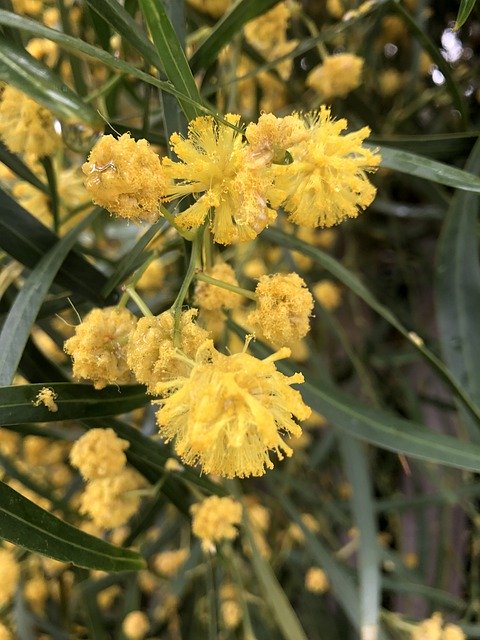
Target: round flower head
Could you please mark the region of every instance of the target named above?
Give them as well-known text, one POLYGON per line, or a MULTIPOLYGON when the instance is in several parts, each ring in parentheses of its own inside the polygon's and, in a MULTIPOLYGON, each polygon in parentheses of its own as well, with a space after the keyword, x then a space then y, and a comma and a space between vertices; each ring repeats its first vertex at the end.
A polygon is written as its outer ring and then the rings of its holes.
POLYGON ((161 391, 167 396, 157 402, 162 406, 156 414, 160 432, 166 441, 175 440, 175 451, 185 463, 191 465, 200 464, 204 472, 231 478, 264 475, 266 468, 274 468, 268 453, 273 450, 280 459, 293 452, 284 441, 281 434, 299 437, 303 431, 292 417, 303 420, 309 417, 311 411, 303 402, 299 392, 291 388, 292 384, 303 382, 303 376, 298 373, 288 377, 277 371, 275 361, 289 356, 289 349, 282 349, 261 361, 245 352, 227 356, 220 353, 214 348, 212 341, 206 341, 197 352, 196 361, 191 363, 190 377, 176 379, 164 384, 161 391))
POLYGON ((184 563, 188 556, 188 549, 179 549, 177 550, 165 551, 156 555, 153 560, 153 565, 156 571, 163 576, 169 578, 173 577, 184 563))
POLYGON ((257 299, 256 308, 247 316, 247 322, 260 331, 266 339, 275 344, 288 344, 305 336, 308 332, 310 327, 309 318, 314 305, 313 297, 307 288, 303 279, 297 273, 266 275, 261 277, 255 291, 257 299))
MULTIPOLYGON (((188 375, 188 365, 179 359, 173 341, 174 318, 169 310, 158 316, 140 318, 135 329, 129 339, 127 347, 127 361, 138 382, 146 385, 149 393, 158 395, 157 386, 164 381, 184 375, 188 375)), ((193 319, 199 312, 195 309, 191 309, 182 313, 180 325, 180 348, 187 357, 194 358, 198 348, 208 337, 208 332, 194 323, 193 319)))
POLYGON ((310 567, 305 577, 305 586, 306 590, 312 593, 317 594, 322 594, 326 592, 329 588, 329 581, 327 576, 321 568, 317 567, 310 567))
POLYGON ((5 144, 12 152, 26 154, 36 158, 51 155, 56 151, 60 143, 60 138, 55 132, 53 115, 46 109, 12 86, 8 85, 3 90, 0 103, 0 136, 5 144))
POLYGON ((12 552, 6 549, 0 549, 0 605, 6 604, 12 597, 17 589, 20 573, 20 567, 12 552))
POLYGON ((320 111, 309 116, 305 124, 309 135, 307 140, 293 146, 289 150, 294 162, 287 165, 273 165, 276 175, 276 187, 283 192, 283 207, 287 213, 290 221, 308 227, 331 227, 349 217, 355 217, 373 201, 376 190, 366 176, 366 171, 373 171, 379 165, 381 157, 373 151, 361 145, 370 132, 368 127, 341 136, 341 132, 347 127, 347 121, 343 119, 337 121, 331 120, 329 108, 321 107, 320 111))
MULTIPOLYGON (((242 302, 242 298, 239 294, 217 286, 199 280, 196 285, 195 290, 195 303, 201 310, 212 311, 220 310, 222 307, 228 309, 238 308, 242 302)), ((238 282, 233 269, 229 264, 223 262, 219 262, 210 269, 205 272, 211 277, 231 285, 238 286, 238 282)))
MULTIPOLYGON (((189 124, 188 138, 184 139, 178 134, 173 134, 170 140, 171 148, 180 159, 179 163, 164 157, 163 162, 167 176, 177 183, 167 191, 167 199, 173 199, 187 195, 195 195, 196 202, 175 217, 176 224, 183 229, 199 228, 208 216, 215 241, 222 244, 229 244, 253 239, 276 217, 276 213, 268 204, 269 195, 272 185, 272 177, 266 165, 255 160, 237 130, 222 123, 218 123, 210 115, 194 119, 189 124)), ((226 114, 225 120, 238 128, 241 116, 226 114)))
POLYGON ((75 442, 70 452, 70 463, 79 470, 85 480, 92 480, 105 477, 111 477, 122 471, 126 464, 127 460, 124 452, 129 446, 129 442, 118 437, 112 428, 96 428, 88 431, 75 442))
POLYGON ((262 158, 267 162, 282 163, 285 159, 287 149, 292 146, 308 139, 309 135, 306 129, 302 118, 297 114, 279 118, 270 113, 265 113, 260 116, 257 123, 251 123, 246 127, 245 135, 249 143, 249 147, 252 155, 256 158, 262 158))
POLYGON ((89 312, 81 324, 76 327, 75 334, 64 343, 64 351, 73 358, 73 375, 77 378, 91 379, 96 389, 101 389, 109 384, 125 384, 131 382, 131 375, 126 360, 126 341, 129 335, 135 329, 136 317, 125 308, 108 307, 101 309, 94 309, 89 312))
POLYGON ((112 213, 132 220, 136 222, 143 220, 153 221, 159 216, 158 207, 166 187, 166 181, 160 160, 147 141, 143 139, 136 141, 127 132, 117 139, 110 135, 103 136, 92 149, 87 162, 83 163, 82 170, 85 175, 85 185, 94 202, 112 213))
POLYGON ((192 532, 202 540, 202 547, 204 551, 215 551, 214 543, 227 539, 232 540, 237 537, 238 531, 234 525, 238 525, 241 521, 242 517, 242 505, 231 497, 220 497, 213 495, 196 504, 192 505, 190 509, 192 514, 192 532))
POLYGON ((325 279, 320 281, 315 285, 313 287, 313 292, 315 297, 322 306, 326 309, 332 311, 338 308, 341 304, 342 294, 340 287, 329 280, 325 279))
POLYGON ((112 477, 99 478, 88 482, 83 493, 80 498, 80 513, 89 516, 95 525, 101 528, 111 529, 125 524, 138 509, 140 502, 140 496, 134 492, 144 487, 146 483, 142 476, 134 470, 127 467, 112 477))
POLYGON ((362 80, 362 74, 364 59, 354 55, 346 53, 327 57, 322 64, 314 68, 309 74, 306 81, 306 85, 316 90, 326 100, 336 97, 344 97, 351 91, 359 87, 362 80))
POLYGON ((128 613, 125 617, 122 623, 122 630, 127 639, 128 640, 143 640, 147 634, 150 627, 149 619, 145 613, 139 610, 135 610, 128 613))
POLYGON ((204 13, 208 13, 210 15, 214 18, 220 18, 227 10, 232 3, 232 0, 188 0, 188 4, 194 8, 204 13))

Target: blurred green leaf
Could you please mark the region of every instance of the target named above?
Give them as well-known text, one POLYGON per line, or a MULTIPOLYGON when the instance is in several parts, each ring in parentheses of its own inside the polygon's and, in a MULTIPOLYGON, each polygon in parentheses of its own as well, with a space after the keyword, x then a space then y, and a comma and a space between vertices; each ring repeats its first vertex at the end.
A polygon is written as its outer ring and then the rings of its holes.
MULTIPOLYGON (((449 368, 475 401, 480 403, 480 266, 477 233, 480 208, 480 197, 472 193, 458 192, 454 197, 444 223, 437 250, 436 279, 437 308, 442 350, 449 368)), ((477 142, 465 167, 472 173, 480 173, 480 142, 477 142)), ((480 441, 479 425, 465 416, 470 435, 475 441, 480 441)))
POLYGON ((33 403, 39 391, 45 384, 20 385, 0 387, 0 423, 6 425, 34 422, 47 422, 78 419, 97 418, 127 413, 148 403, 144 387, 139 385, 107 387, 101 390, 95 390, 91 385, 62 382, 47 384, 57 396, 55 401, 58 406, 58 411, 52 412, 42 405, 35 407, 33 403))
POLYGON ((398 149, 383 146, 379 148, 382 157, 381 166, 441 184, 463 190, 480 193, 480 178, 473 174, 422 156, 398 149))
POLYGON ((382 136, 372 135, 368 139, 373 144, 377 144, 383 147, 391 147, 421 155, 443 160, 447 160, 451 161, 455 157, 469 154, 478 137, 480 132, 476 131, 469 132, 438 134, 412 135, 402 135, 382 136))
POLYGON ((4 483, 0 483, 0 537, 29 550, 63 562, 70 562, 81 567, 106 571, 129 571, 145 568, 145 563, 138 553, 128 550, 119 548, 86 533, 70 525, 44 510, 12 489, 4 483))
POLYGON ((24 50, 4 39, 0 41, 0 80, 12 85, 25 93, 63 120, 75 122, 81 121, 95 127, 102 126, 102 121, 97 112, 65 85, 55 73, 24 50))
POLYGON ((193 73, 208 69, 216 60, 221 49, 231 43, 232 39, 243 27, 247 22, 266 12, 277 4, 280 0, 242 0, 244 1, 235 3, 232 7, 216 24, 208 37, 195 52, 191 58, 190 65, 193 73))
POLYGON ((75 243, 79 234, 93 221, 100 211, 96 210, 83 220, 57 243, 38 263, 28 277, 10 310, 0 334, 0 353, 2 353, 2 361, 0 365, 0 386, 9 385, 15 375, 21 356, 37 314, 46 295, 57 273, 69 252, 75 243))
MULTIPOLYGON (((140 0, 140 5, 151 34, 165 73, 170 82, 183 94, 190 97, 192 101, 202 102, 201 98, 189 65, 174 29, 162 3, 155 0, 140 0)), ((178 99, 188 120, 191 120, 200 114, 193 104, 178 99)))
POLYGON ((39 180, 39 179, 31 170, 17 155, 13 153, 0 141, 0 161, 12 171, 15 175, 29 183, 44 193, 48 194, 49 190, 47 185, 39 180))
MULTIPOLYGON (((35 268, 44 255, 53 248, 58 240, 57 236, 23 208, 10 196, 0 188, 0 247, 13 258, 30 269, 35 268)), ((110 288, 109 295, 102 296, 101 289, 106 286, 107 279, 103 273, 74 250, 70 250, 54 279, 56 283, 99 305, 112 304, 117 298, 117 294, 113 292, 114 287, 110 288)))
POLYGON ((465 23, 473 9, 476 3, 476 0, 461 0, 459 9, 456 20, 454 29, 457 30, 465 23))

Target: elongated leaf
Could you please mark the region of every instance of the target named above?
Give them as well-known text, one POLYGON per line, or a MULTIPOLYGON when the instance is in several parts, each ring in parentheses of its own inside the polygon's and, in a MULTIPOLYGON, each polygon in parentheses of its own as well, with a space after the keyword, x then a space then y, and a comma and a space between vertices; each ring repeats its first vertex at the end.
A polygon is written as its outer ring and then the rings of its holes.
POLYGON ((458 13, 455 25, 455 30, 457 30, 465 23, 473 9, 477 0, 461 0, 461 2, 458 13))
POLYGON ((465 133, 412 135, 370 136, 369 141, 373 144, 390 147, 441 160, 449 161, 458 156, 463 156, 469 154, 479 135, 478 131, 473 131, 465 133))
MULTIPOLYGON (((480 197, 472 193, 458 192, 453 199, 443 227, 438 247, 436 271, 437 308, 442 349, 447 363, 450 369, 476 402, 480 402, 480 267, 477 235, 478 215, 480 211, 480 197)), ((467 169, 473 173, 480 172, 480 142, 477 142, 467 163, 467 169)), ((476 441, 480 441, 479 426, 465 415, 470 434, 476 441)))
MULTIPOLYGON (((38 263, 45 254, 54 247, 58 239, 56 235, 36 219, 0 188, 0 247, 20 263, 31 269, 35 268, 38 263)), ((60 269, 55 276, 55 282, 64 287, 99 305, 111 304, 119 298, 111 287, 109 296, 103 296, 100 291, 106 284, 108 278, 74 250, 68 253, 60 269)))
POLYGON ((301 393, 306 403, 326 418, 337 428, 352 436, 370 443, 381 448, 435 463, 471 471, 480 471, 480 446, 461 441, 453 437, 430 431, 423 425, 401 418, 382 410, 369 407, 359 403, 351 396, 340 391, 332 386, 316 382, 316 384, 305 383, 301 387, 301 393))
POLYGON ((480 193, 480 179, 472 173, 458 169, 437 161, 405 151, 383 146, 379 148, 382 158, 381 166, 441 184, 463 190, 480 193))
MULTIPOLYGON (((162 3, 155 0, 140 0, 140 5, 151 34, 165 73, 170 82, 183 94, 189 96, 192 100, 200 102, 202 101, 193 76, 182 48, 169 18, 162 3)), ((193 119, 200 114, 193 104, 179 100, 180 104, 188 120, 193 119)))
POLYGON ((16 372, 24 348, 39 309, 56 275, 67 255, 75 243, 79 234, 98 214, 98 209, 81 222, 56 244, 40 261, 27 279, 21 291, 18 295, 7 317, 0 334, 0 352, 2 356, 2 361, 0 365, 0 387, 10 384, 16 372))
POLYGON ((20 385, 0 387, 0 424, 7 425, 34 422, 46 422, 78 419, 97 418, 125 413, 143 406, 148 402, 144 387, 137 385, 118 387, 110 387, 100 390, 95 390, 91 385, 62 382, 47 385, 56 395, 55 401, 58 406, 58 411, 52 412, 42 405, 36 407, 33 403, 39 391, 45 384, 20 385))
POLYGON ((70 562, 81 567, 109 571, 129 571, 145 568, 144 560, 135 552, 119 548, 92 536, 68 524, 39 507, 3 483, 0 483, 0 537, 34 552, 65 562, 70 562))
POLYGON ((5 39, 0 41, 0 79, 24 92, 51 111, 63 120, 76 122, 81 121, 96 127, 102 127, 102 122, 97 112, 65 85, 55 73, 24 50, 5 39))
POLYGON ((190 61, 191 70, 194 74, 201 70, 206 70, 213 64, 222 48, 231 42, 232 38, 239 32, 248 21, 264 13, 277 4, 280 0, 244 0, 235 4, 230 11, 226 13, 223 17, 216 25, 209 36, 195 52, 190 61))
POLYGON ((0 141, 0 161, 4 164, 20 178, 28 182, 43 192, 48 194, 49 190, 47 185, 39 180, 37 176, 32 172, 28 166, 24 164, 22 160, 17 155, 13 153, 0 141))
POLYGON ((271 227, 263 231, 264 235, 280 245, 298 250, 306 256, 310 257, 342 282, 406 338, 410 343, 430 364, 433 368, 458 397, 475 420, 480 421, 480 410, 478 406, 466 391, 463 386, 450 372, 434 353, 425 346, 422 340, 418 339, 407 330, 390 310, 380 303, 375 297, 359 279, 330 255, 275 227, 271 227))
POLYGON ((343 433, 340 437, 340 446, 344 462, 345 472, 352 490, 351 504, 355 523, 360 533, 358 555, 359 596, 360 606, 360 616, 359 620, 362 637, 377 637, 380 615, 381 583, 381 562, 377 540, 377 527, 372 492, 372 485, 366 452, 363 444, 343 433))

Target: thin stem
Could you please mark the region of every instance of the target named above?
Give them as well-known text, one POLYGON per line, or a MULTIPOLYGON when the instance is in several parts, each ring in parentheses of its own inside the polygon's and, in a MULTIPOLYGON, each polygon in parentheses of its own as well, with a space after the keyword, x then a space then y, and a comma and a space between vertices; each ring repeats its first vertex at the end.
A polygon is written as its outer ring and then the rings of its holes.
POLYGON ((180 348, 181 344, 180 337, 180 327, 182 307, 188 292, 191 283, 195 276, 196 271, 200 264, 201 250, 203 234, 204 230, 202 226, 197 232, 193 240, 190 261, 186 272, 185 277, 178 294, 171 308, 174 315, 174 322, 173 341, 175 347, 180 348))
POLYGON ((222 281, 214 278, 202 272, 197 272, 194 277, 198 280, 203 281, 214 286, 225 289, 246 297, 255 301, 257 300, 255 293, 251 291, 235 285, 228 283, 222 281))
POLYGON ((172 215, 164 205, 160 205, 160 211, 163 216, 169 223, 181 236, 190 241, 194 239, 196 232, 187 232, 184 230, 179 228, 175 221, 175 216, 172 215))
POLYGON ((146 304, 140 296, 136 291, 133 285, 129 285, 125 287, 125 292, 122 297, 119 303, 118 307, 125 306, 126 302, 124 299, 127 295, 129 297, 133 300, 145 317, 149 317, 154 316, 146 304))
POLYGON ((235 582, 238 589, 240 602, 242 608, 243 620, 244 636, 246 640, 254 640, 256 636, 255 635, 252 624, 245 595, 245 591, 243 581, 238 564, 236 555, 231 545, 228 545, 228 553, 227 558, 230 564, 235 582))

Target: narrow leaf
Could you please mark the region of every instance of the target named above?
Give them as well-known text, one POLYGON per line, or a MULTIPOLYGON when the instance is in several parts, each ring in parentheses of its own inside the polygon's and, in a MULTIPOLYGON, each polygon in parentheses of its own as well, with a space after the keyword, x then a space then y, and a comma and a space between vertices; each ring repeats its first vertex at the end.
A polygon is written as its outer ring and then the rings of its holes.
POLYGON ((21 356, 37 314, 46 295, 56 275, 67 255, 75 243, 79 234, 98 214, 98 209, 82 221, 56 244, 40 261, 27 279, 22 289, 18 295, 7 317, 0 334, 0 352, 2 356, 2 361, 0 367, 0 387, 10 384, 16 372, 21 356))
POLYGON ((457 30, 465 23, 473 9, 477 0, 461 0, 461 2, 456 20, 454 29, 457 30))
POLYGON ((136 552, 119 548, 86 533, 70 525, 44 510, 12 489, 4 483, 0 483, 0 537, 34 552, 65 562, 70 562, 81 567, 106 571, 129 571, 145 568, 145 562, 136 552))
POLYGON ((17 155, 13 153, 0 141, 0 161, 4 164, 14 173, 20 178, 24 180, 43 192, 48 194, 49 192, 48 186, 39 180, 38 178, 31 170, 17 155))
POLYGON ((0 40, 0 79, 14 86, 28 95, 63 120, 76 122, 81 121, 96 127, 103 125, 96 111, 65 85, 55 73, 28 53, 7 40, 0 40))

